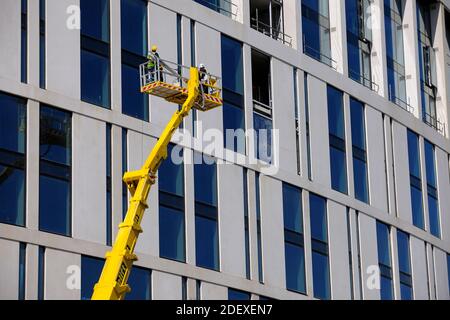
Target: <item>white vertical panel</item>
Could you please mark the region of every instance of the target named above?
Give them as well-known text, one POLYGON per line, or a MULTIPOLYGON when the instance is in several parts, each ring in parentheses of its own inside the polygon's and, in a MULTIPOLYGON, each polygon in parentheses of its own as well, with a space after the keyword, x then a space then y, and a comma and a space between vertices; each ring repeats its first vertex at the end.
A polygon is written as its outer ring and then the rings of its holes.
MULTIPOLYGON (((145 212, 141 225, 143 230, 136 245, 136 251, 157 256, 159 255, 159 227, 158 200, 158 181, 152 187, 150 191, 149 197, 147 202, 149 207, 145 212)), ((128 171, 139 170, 143 165, 155 143, 155 139, 137 132, 129 130, 128 133, 128 171)))
POLYGON ((105 123, 86 117, 74 113, 72 120, 73 134, 73 163, 72 167, 73 175, 73 189, 72 193, 73 197, 73 237, 75 238, 104 244, 106 240, 106 128, 105 123))
POLYGON ((222 164, 217 166, 218 172, 219 217, 220 255, 220 264, 222 272, 234 275, 240 277, 245 277, 245 244, 244 207, 243 172, 241 167, 229 164, 222 164))
POLYGON ((261 230, 262 252, 263 274, 264 283, 273 286, 280 288, 285 288, 285 266, 284 243, 284 229, 282 203, 282 185, 280 181, 271 178, 267 176, 261 175, 260 185, 261 193, 261 230))
POLYGON ((387 213, 387 184, 385 162, 385 154, 383 136, 383 127, 382 114, 378 111, 366 105, 366 112, 365 116, 366 122, 367 149, 368 165, 369 188, 370 196, 370 204, 375 207, 387 213))
POLYGON ((392 125, 393 155, 394 161, 395 190, 397 199, 397 213, 399 218, 407 222, 412 223, 412 214, 411 203, 409 169, 407 133, 406 127, 394 121, 393 120, 392 125))
POLYGON ((3 258, 0 261, 0 300, 17 300, 18 298, 19 288, 18 284, 19 276, 19 242, 10 241, 8 240, 0 239, 0 252, 3 258))
POLYGON ((0 64, 1 76, 5 78, 11 79, 19 82, 21 78, 21 1, 15 0, 2 0, 0 7, 0 47, 2 48, 0 51, 0 64))
POLYGON ((161 272, 157 271, 152 271, 152 300, 181 300, 182 296, 182 284, 181 277, 171 274, 161 272))
POLYGON ((201 300, 227 300, 228 298, 228 289, 229 288, 205 282, 201 282, 201 300))
MULTIPOLYGON (((222 77, 221 54, 221 34, 217 31, 202 24, 196 22, 196 61, 197 65, 203 63, 206 67, 209 73, 219 77, 222 77)), ((223 132, 223 117, 221 108, 217 108, 206 112, 197 112, 198 120, 202 122, 202 127, 203 131, 212 128, 217 129, 223 132)), ((222 143, 224 139, 220 139, 217 143, 222 143)))
POLYGON ((81 257, 80 255, 52 249, 46 247, 45 254, 45 273, 44 277, 45 285, 45 300, 79 300, 81 296, 80 290, 67 286, 67 282, 72 273, 68 273, 69 269, 68 268, 73 266, 77 267, 81 267, 81 257))
POLYGON ((293 69, 292 67, 276 59, 272 59, 273 95, 273 128, 278 131, 279 137, 279 141, 274 140, 273 151, 279 155, 274 157, 277 162, 275 165, 293 174, 297 174, 296 138, 295 123, 295 107, 294 92, 293 69))
POLYGON ((450 192, 449 169, 448 157, 447 153, 440 148, 436 147, 436 164, 437 186, 439 207, 441 230, 442 239, 449 243, 450 240, 450 196, 449 198, 450 192))
POLYGON ((442 300, 449 300, 450 296, 449 279, 447 261, 447 254, 443 251, 437 248, 434 248, 434 257, 435 275, 436 293, 437 299, 442 300))
POLYGON ((410 239, 411 256, 412 274, 413 289, 414 299, 418 300, 423 299, 429 299, 428 284, 427 267, 425 245, 423 241, 411 236, 410 239))
MULTIPOLYGON (((149 35, 150 43, 158 46, 158 51, 161 59, 169 61, 173 63, 177 63, 177 17, 176 13, 168 10, 158 5, 149 2, 149 17, 150 31, 149 35)), ((150 102, 151 122, 163 127, 165 127, 171 116, 178 108, 177 104, 170 103, 158 97, 150 96, 150 102)))
POLYGON ((327 102, 327 86, 325 82, 321 81, 314 77, 308 77, 309 112, 309 118, 311 146, 311 155, 312 177, 314 182, 327 186, 331 186, 330 160, 329 149, 328 113, 327 102))
POLYGON ((346 207, 332 201, 328 201, 327 205, 328 215, 329 250, 330 260, 330 272, 332 296, 333 299, 351 299, 350 276, 349 255, 347 221, 347 216, 346 207))
POLYGON ((378 252, 377 243, 376 220, 359 212, 359 228, 360 250, 362 281, 361 286, 362 284, 363 300, 375 300, 380 299, 380 290, 372 286, 373 282, 373 268, 378 266, 378 252))
POLYGON ((66 26, 69 15, 66 11, 71 6, 79 6, 79 0, 47 0, 46 7, 46 89, 77 99, 81 97, 80 78, 81 65, 80 42, 80 30, 76 29, 70 29, 66 26))

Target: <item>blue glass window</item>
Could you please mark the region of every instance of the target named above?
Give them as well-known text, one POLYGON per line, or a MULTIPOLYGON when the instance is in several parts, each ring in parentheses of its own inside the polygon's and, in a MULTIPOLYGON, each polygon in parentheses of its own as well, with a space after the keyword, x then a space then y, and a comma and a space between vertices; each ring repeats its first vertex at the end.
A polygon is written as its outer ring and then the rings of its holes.
POLYGON ((226 148, 244 154, 245 150, 244 98, 243 69, 243 64, 242 43, 223 35, 222 34, 221 41, 222 65, 222 79, 224 104, 222 109, 223 113, 224 144, 226 148))
POLYGON ((21 0, 21 82, 25 83, 27 82, 28 64, 27 60, 28 56, 28 46, 27 42, 28 38, 28 9, 27 0, 21 0))
POLYGON ((421 95, 423 121, 436 129, 440 129, 438 125, 436 106, 436 72, 435 53, 433 47, 431 15, 431 3, 428 1, 418 1, 417 6, 418 41, 418 49, 420 73, 421 95))
POLYGON ((303 52, 311 57, 332 67, 330 32, 329 9, 329 5, 328 0, 316 1, 306 0, 302 0, 302 27, 304 45, 303 52))
POLYGON ((67 236, 71 236, 71 114, 49 106, 41 105, 40 118, 40 169, 39 192, 39 230, 54 233, 67 236))
POLYGON ((45 276, 45 251, 46 251, 45 247, 39 246, 38 253, 38 291, 37 295, 38 295, 37 299, 40 300, 44 300, 45 288, 44 284, 45 276))
POLYGON ((312 249, 313 285, 314 297, 320 299, 330 299, 331 297, 329 266, 329 251, 328 244, 327 221, 327 216, 326 199, 311 193, 310 196, 310 222, 312 242, 312 249))
POLYGON ((366 137, 365 128, 365 123, 364 104, 352 98, 350 98, 351 121, 353 161, 355 196, 358 200, 368 203, 369 201, 367 170, 366 137))
POLYGON ((425 156, 426 172, 427 182, 428 204, 429 215, 430 231, 435 237, 440 237, 440 223, 439 210, 438 197, 436 177, 435 158, 435 146, 425 139, 425 156))
POLYGON ((448 276, 448 280, 449 294, 450 292, 450 254, 447 254, 447 266, 448 276))
POLYGON ((344 112, 343 105, 343 93, 329 85, 327 88, 328 110, 329 137, 330 143, 330 157, 331 179, 331 185, 334 190, 347 194, 347 177, 346 160, 345 137, 344 112))
POLYGON ((39 45, 40 49, 40 63, 39 67, 40 69, 40 88, 44 89, 46 85, 45 83, 46 81, 46 42, 45 38, 46 20, 46 0, 39 0, 39 4, 40 8, 39 7, 40 23, 40 40, 39 45))
POLYGON ((305 277, 305 266, 304 247, 303 230, 302 213, 301 190, 298 188, 285 183, 283 183, 283 208, 284 224, 285 254, 286 286, 288 290, 304 293, 306 292, 305 277))
MULTIPOLYGON (((81 300, 90 300, 92 296, 94 287, 100 277, 104 264, 104 260, 102 259, 85 256, 82 256, 81 261, 81 300)), ((147 269, 139 267, 133 267, 128 280, 128 283, 132 290, 125 297, 126 300, 151 300, 151 271, 147 269)))
POLYGON ((147 32, 147 5, 146 1, 140 0, 121 0, 121 13, 122 21, 121 25, 122 41, 122 48, 135 54, 143 56, 147 54, 147 32))
POLYGON ((122 113, 145 121, 149 121, 149 115, 148 96, 140 93, 140 84, 139 65, 146 62, 148 39, 147 25, 148 25, 147 1, 139 0, 121 0, 121 30, 122 52, 122 113))
POLYGON ((411 200, 413 219, 413 223, 416 227, 424 229, 423 205, 422 200, 421 172, 420 167, 419 139, 418 135, 408 129, 407 138, 408 136, 408 154, 409 164, 410 178, 411 196, 411 200))
POLYGON ((384 5, 386 45, 386 51, 387 61, 389 100, 404 108, 408 108, 406 93, 406 78, 404 58, 403 27, 402 29, 403 19, 403 0, 385 0, 384 5))
POLYGON ((0 92, 0 104, 2 115, 0 118, 0 223, 14 224, 20 226, 25 226, 25 163, 26 141, 26 100, 0 92))
POLYGON ((185 228, 184 205, 184 171, 183 164, 174 163, 179 160, 172 157, 172 153, 177 153, 176 157, 182 159, 183 155, 182 149, 179 147, 174 148, 173 144, 168 147, 168 158, 161 165, 158 171, 159 183, 159 225, 160 229, 159 233, 160 237, 160 256, 166 258, 184 262, 185 260, 185 228))
POLYGON ((89 37, 107 42, 109 42, 109 0, 99 0, 95 1, 85 0, 81 0, 80 4, 81 8, 81 26, 82 34, 89 37))
POLYGON ((25 294, 26 282, 25 284, 26 278, 26 243, 21 242, 19 248, 19 286, 18 299, 21 300, 25 300, 25 294))
MULTIPOLYGON (((212 159, 206 159, 200 163, 196 163, 194 166, 195 190, 195 221, 196 261, 196 265, 202 267, 215 270, 219 270, 219 251, 218 228, 217 190, 217 180, 216 165, 212 159)), ((198 155, 193 157, 198 157, 198 155)))
POLYGON ((382 300, 393 300, 392 271, 390 247, 390 231, 389 226, 377 221, 377 240, 378 260, 380 271, 380 296, 382 300))
POLYGON ((399 263, 401 300, 412 300, 412 280, 410 258, 409 239, 409 235, 399 230, 398 229, 397 236, 398 257, 399 263))
POLYGON ((109 30, 110 26, 109 19, 109 1, 105 0, 93 1, 85 0, 81 0, 80 4, 81 8, 81 99, 86 102, 110 109, 110 35, 109 30))
POLYGON ((242 291, 234 289, 229 288, 228 291, 228 300, 250 300, 250 294, 247 292, 242 291))
POLYGON ((347 41, 348 55, 349 77, 369 88, 374 89, 371 79, 371 63, 370 59, 371 49, 371 30, 366 22, 370 15, 370 0, 346 0, 345 5, 347 29, 347 41))
POLYGON ((272 119, 259 114, 255 112, 254 115, 254 127, 256 136, 255 141, 256 157, 259 159, 264 161, 268 163, 272 163, 272 119))

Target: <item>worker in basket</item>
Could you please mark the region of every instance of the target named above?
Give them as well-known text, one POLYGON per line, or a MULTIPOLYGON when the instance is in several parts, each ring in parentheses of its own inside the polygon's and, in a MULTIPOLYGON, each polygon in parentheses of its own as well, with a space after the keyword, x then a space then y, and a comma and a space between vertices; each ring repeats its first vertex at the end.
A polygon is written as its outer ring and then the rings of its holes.
POLYGON ((208 94, 209 94, 210 77, 204 64, 202 62, 199 66, 199 74, 200 86, 200 90, 201 92, 203 88, 203 93, 208 94))
POLYGON ((147 70, 148 74, 148 78, 149 82, 161 81, 164 82, 162 70, 163 70, 163 68, 159 61, 160 57, 158 51, 157 53, 158 47, 154 44, 151 49, 152 54, 148 54, 147 70))

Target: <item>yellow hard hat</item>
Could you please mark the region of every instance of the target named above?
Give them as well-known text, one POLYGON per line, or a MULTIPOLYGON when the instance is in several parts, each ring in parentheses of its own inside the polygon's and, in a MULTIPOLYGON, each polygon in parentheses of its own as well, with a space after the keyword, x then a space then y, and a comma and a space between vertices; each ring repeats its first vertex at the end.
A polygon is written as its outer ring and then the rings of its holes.
POLYGON ((156 45, 153 45, 151 49, 153 51, 151 52, 155 52, 159 49, 158 48, 156 45))

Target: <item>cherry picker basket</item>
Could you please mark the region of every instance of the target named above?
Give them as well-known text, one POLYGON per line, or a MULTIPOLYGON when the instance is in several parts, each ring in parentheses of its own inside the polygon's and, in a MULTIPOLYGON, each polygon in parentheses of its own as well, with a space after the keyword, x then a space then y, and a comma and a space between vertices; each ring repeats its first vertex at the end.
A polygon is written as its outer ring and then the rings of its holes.
MULTIPOLYGON (((188 94, 187 84, 188 80, 187 75, 189 75, 189 67, 184 66, 164 60, 150 53, 149 61, 140 65, 140 82, 141 92, 160 97, 170 102, 182 105, 186 101, 188 94)), ((199 90, 201 94, 195 103, 193 108, 203 111, 211 110, 222 105, 223 101, 221 97, 221 79, 209 73, 199 72, 200 79, 206 79, 200 83, 199 90)))

